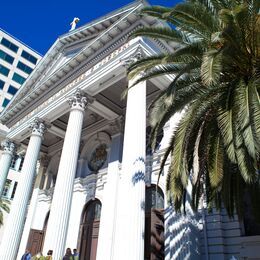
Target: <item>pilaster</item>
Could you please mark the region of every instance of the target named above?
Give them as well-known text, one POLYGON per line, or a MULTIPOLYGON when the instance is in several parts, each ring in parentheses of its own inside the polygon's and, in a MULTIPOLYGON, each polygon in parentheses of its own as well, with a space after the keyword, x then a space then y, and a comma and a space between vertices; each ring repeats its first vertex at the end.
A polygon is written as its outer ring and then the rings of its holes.
POLYGON ((107 182, 104 188, 104 193, 101 214, 99 236, 98 240, 97 255, 97 260, 112 259, 113 251, 113 246, 115 239, 116 218, 116 214, 118 199, 118 190, 119 176, 122 157, 123 135, 123 130, 122 128, 124 123, 123 118, 119 118, 110 124, 110 132, 112 132, 112 138, 107 174, 107 182))

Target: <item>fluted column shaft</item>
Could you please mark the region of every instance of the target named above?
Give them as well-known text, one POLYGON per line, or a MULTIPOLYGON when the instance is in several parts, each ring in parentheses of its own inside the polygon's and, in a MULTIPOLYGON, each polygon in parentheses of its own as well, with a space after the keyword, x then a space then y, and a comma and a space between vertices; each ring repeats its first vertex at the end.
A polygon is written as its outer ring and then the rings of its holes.
POLYGON ((12 159, 15 149, 15 144, 12 142, 8 140, 6 140, 1 143, 1 145, 4 150, 1 157, 0 164, 0 197, 1 197, 5 184, 9 170, 12 159))
MULTIPOLYGON (((118 260, 122 259, 127 260, 144 260, 144 234, 145 214, 144 210, 145 200, 145 152, 146 130, 146 82, 142 82, 129 89, 127 99, 127 103, 124 140, 122 168, 122 179, 120 185, 120 204, 119 204, 117 221, 118 225, 116 229, 116 242, 114 250, 113 260, 118 260)), ((130 80, 129 85, 131 86, 133 82, 130 80)))
POLYGON ((48 225, 45 240, 43 253, 46 253, 49 249, 53 249, 53 259, 56 260, 60 259, 64 254, 67 233, 70 214, 71 204, 73 192, 73 188, 76 171, 81 135, 84 114, 84 110, 88 101, 80 92, 76 92, 76 94, 69 100, 71 107, 68 123, 63 146, 56 182, 54 192, 48 225))
POLYGON ((25 157, 23 166, 14 199, 12 203, 11 211, 8 218, 7 223, 1 245, 0 250, 0 259, 7 260, 15 260, 21 239, 29 201, 32 189, 34 179, 36 171, 36 166, 39 154, 42 141, 43 134, 45 130, 45 125, 37 119, 31 124, 32 132, 30 139, 25 157))

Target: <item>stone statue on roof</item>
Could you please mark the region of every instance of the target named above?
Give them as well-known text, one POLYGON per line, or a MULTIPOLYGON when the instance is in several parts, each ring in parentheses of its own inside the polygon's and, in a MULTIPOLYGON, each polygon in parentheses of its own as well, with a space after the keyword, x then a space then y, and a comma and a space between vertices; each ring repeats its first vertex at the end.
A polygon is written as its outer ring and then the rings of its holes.
POLYGON ((81 20, 77 17, 74 17, 73 21, 70 23, 71 27, 70 31, 74 30, 76 28, 76 24, 81 20))

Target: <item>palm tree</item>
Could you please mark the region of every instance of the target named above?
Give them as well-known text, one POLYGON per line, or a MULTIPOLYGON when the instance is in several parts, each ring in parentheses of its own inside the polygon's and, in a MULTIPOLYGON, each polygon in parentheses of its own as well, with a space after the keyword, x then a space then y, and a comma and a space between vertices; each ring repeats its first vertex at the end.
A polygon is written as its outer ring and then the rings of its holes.
POLYGON ((161 166, 161 172, 169 155, 171 160, 167 177, 167 190, 173 200, 176 210, 180 210, 185 200, 187 183, 190 177, 193 183, 192 206, 197 209, 201 197, 205 189, 208 206, 220 208, 223 202, 230 216, 234 216, 235 210, 242 218, 244 206, 244 193, 250 194, 253 207, 259 205, 260 191, 259 163, 260 141, 260 100, 259 96, 260 86, 260 17, 259 13, 260 1, 256 0, 188 0, 171 8, 156 6, 144 8, 140 14, 152 16, 165 22, 170 26, 151 28, 142 28, 133 33, 132 37, 141 36, 174 43, 176 47, 174 51, 144 58, 131 65, 128 70, 128 77, 133 78, 142 71, 146 72, 137 82, 166 74, 171 74, 175 76, 171 84, 156 99, 150 107, 150 121, 152 128, 152 144, 156 139, 156 135, 173 115, 182 111, 183 115, 172 135, 169 147, 166 151, 161 166))
POLYGON ((4 224, 3 221, 3 216, 4 212, 3 211, 7 212, 8 214, 10 210, 9 205, 10 204, 9 201, 2 198, 0 198, 0 227, 4 224))

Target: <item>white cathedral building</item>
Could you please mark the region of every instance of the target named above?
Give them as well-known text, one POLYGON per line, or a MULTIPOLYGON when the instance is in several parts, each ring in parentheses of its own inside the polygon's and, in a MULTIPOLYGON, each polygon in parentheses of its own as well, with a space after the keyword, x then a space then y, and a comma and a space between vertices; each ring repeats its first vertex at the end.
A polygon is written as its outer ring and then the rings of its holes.
POLYGON ((152 155, 147 147, 149 136, 149 122, 147 118, 147 110, 150 103, 172 80, 171 75, 142 82, 129 89, 126 99, 122 99, 122 94, 134 82, 128 80, 126 74, 126 65, 141 55, 144 57, 166 51, 174 52, 174 46, 162 41, 155 41, 140 37, 129 40, 131 32, 141 26, 163 26, 160 21, 147 17, 140 17, 138 11, 147 4, 142 1, 136 1, 88 24, 70 31, 57 39, 1 115, 1 122, 10 128, 0 163, 0 189, 2 193, 13 155, 20 150, 26 150, 25 156, 16 191, 5 227, 0 250, 0 260, 19 260, 27 248, 33 254, 53 250, 53 260, 60 260, 67 247, 78 249, 81 260, 96 260, 217 259, 248 259, 256 256, 260 241, 260 236, 244 236, 243 224, 236 218, 230 220, 224 210, 219 213, 214 211, 210 214, 203 208, 196 214, 191 211, 187 200, 187 215, 183 216, 175 213, 165 193, 165 176, 167 172, 167 166, 156 189, 161 158, 168 143, 170 135, 179 118, 173 118, 167 123, 158 139, 157 151, 152 155))

